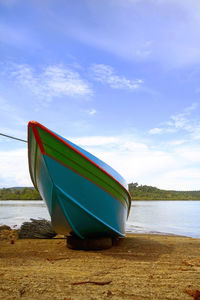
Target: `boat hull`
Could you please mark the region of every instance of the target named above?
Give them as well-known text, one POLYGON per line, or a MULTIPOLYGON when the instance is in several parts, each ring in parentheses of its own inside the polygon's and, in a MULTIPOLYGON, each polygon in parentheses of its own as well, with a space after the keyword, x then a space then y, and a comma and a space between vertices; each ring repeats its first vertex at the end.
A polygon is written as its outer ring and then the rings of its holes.
POLYGON ((101 168, 95 165, 90 160, 89 162, 92 166, 88 165, 88 157, 83 157, 80 151, 76 157, 72 152, 68 151, 68 145, 61 139, 60 143, 64 143, 64 148, 55 147, 58 140, 55 134, 51 132, 40 124, 35 122, 29 122, 29 167, 32 180, 34 185, 38 190, 46 203, 50 214, 53 227, 56 232, 67 235, 74 233, 81 238, 101 236, 124 236, 125 228, 125 224, 128 214, 130 206, 130 198, 128 193, 122 185, 101 168), (51 152, 47 150, 51 147, 51 152))

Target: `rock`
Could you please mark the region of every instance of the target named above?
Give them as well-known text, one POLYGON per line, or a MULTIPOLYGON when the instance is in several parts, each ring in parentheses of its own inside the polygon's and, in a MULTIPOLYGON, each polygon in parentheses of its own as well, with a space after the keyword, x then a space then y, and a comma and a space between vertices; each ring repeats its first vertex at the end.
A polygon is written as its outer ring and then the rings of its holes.
POLYGON ((0 230, 11 230, 10 226, 6 225, 1 225, 0 228, 0 230))
POLYGON ((18 237, 18 232, 19 231, 10 229, 8 230, 0 230, 0 240, 16 240, 18 237))
POLYGON ((56 237, 56 232, 54 231, 52 227, 51 222, 44 219, 39 220, 33 219, 31 219, 31 222, 24 222, 21 227, 18 233, 18 238, 22 239, 25 238, 53 238, 55 235, 56 237))
POLYGON ((113 244, 112 242, 112 238, 110 237, 104 237, 90 238, 82 239, 74 235, 72 236, 68 236, 67 239, 67 247, 71 249, 78 250, 102 250, 111 248, 113 244))

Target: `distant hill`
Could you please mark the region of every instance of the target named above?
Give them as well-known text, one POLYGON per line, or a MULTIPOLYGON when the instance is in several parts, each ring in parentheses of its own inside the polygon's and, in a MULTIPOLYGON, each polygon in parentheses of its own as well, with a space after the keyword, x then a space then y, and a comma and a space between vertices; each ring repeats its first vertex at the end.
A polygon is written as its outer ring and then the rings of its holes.
POLYGON ((0 189, 0 200, 41 200, 41 196, 40 195, 36 190, 35 188, 31 187, 14 187, 10 188, 4 188, 0 189))
MULTIPOLYGON (((12 187, 8 189, 17 190, 23 190, 25 188, 32 189, 33 191, 34 187, 12 187)), ((1 190, 1 189, 0 188, 0 190, 1 190)))
POLYGON ((130 183, 128 186, 129 192, 131 196, 132 200, 200 200, 200 191, 183 191, 165 190, 159 189, 155 187, 144 185, 138 185, 138 183, 130 183))

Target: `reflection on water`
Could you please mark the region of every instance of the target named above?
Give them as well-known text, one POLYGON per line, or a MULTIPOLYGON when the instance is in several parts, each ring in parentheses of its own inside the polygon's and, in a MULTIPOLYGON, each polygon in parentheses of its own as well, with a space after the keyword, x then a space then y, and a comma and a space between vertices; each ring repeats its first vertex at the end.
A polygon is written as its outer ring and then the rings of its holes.
MULTIPOLYGON (((183 235, 200 238, 200 201, 137 201, 132 203, 132 206, 126 228, 126 232, 145 233, 155 233, 183 235)), ((7 201, 0 201, 0 225, 5 224, 11 226, 17 225, 19 227, 24 221, 28 221, 31 218, 44 218, 49 220, 50 218, 46 205, 43 201, 16 201, 11 200, 7 201)))
POLYGON ((200 201, 135 201, 132 205, 129 218, 127 223, 126 232, 132 232, 163 233, 169 233, 178 235, 182 235, 200 238, 200 201))
POLYGON ((30 218, 34 218, 36 219, 41 218, 48 219, 49 221, 50 217, 48 211, 44 202, 42 201, 30 201, 14 200, 16 201, 10 200, 6 200, 8 201, 0 201, 0 225, 5 224, 11 226, 17 225, 17 227, 20 227, 23 222, 30 220, 30 218))

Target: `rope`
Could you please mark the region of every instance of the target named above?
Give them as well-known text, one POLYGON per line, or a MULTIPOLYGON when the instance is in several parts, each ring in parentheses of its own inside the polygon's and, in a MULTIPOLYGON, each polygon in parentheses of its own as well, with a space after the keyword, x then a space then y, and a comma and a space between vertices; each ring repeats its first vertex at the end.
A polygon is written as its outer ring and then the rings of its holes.
POLYGON ((6 135, 2 133, 0 133, 0 135, 13 139, 24 142, 28 143, 26 142, 28 141, 21 139, 17 138, 12 136, 6 135))

